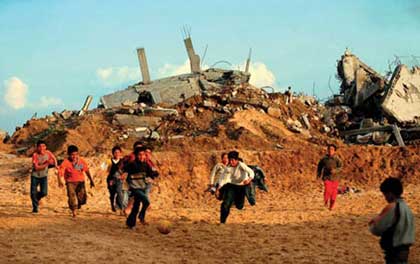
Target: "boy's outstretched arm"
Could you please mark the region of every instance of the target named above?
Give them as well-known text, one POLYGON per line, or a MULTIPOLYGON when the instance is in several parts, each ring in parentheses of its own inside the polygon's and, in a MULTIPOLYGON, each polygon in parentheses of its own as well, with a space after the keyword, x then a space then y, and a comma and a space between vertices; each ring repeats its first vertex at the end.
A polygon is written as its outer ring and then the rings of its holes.
POLYGON ((87 176, 88 177, 90 182, 90 186, 91 188, 95 187, 95 186, 92 176, 90 172, 90 170, 88 170, 85 172, 87 176))

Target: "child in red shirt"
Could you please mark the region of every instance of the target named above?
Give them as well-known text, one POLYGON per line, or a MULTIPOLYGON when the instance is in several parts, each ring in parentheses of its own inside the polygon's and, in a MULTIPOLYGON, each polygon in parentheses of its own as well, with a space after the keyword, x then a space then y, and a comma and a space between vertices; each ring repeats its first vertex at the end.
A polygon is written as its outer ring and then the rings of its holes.
MULTIPOLYGON (((93 188, 94 184, 92 177, 87 164, 79 155, 77 146, 71 145, 68 148, 68 158, 63 161, 59 168, 59 177, 64 177, 66 183, 68 200, 69 207, 72 212, 72 216, 75 217, 77 216, 76 210, 81 208, 82 205, 86 204, 87 197, 86 193, 85 184, 85 178, 84 173, 88 176, 90 183, 90 187, 93 188)), ((61 188, 64 186, 60 180, 59 183, 59 187, 61 188)))

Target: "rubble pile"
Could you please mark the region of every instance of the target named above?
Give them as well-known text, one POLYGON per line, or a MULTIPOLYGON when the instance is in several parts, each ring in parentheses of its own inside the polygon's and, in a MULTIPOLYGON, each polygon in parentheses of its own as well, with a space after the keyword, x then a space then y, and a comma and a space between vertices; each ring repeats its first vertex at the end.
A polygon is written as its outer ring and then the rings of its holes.
POLYGON ((338 76, 341 80, 340 94, 335 96, 326 102, 327 110, 324 117, 324 122, 328 130, 338 129, 339 135, 349 142, 364 144, 389 144, 403 146, 414 142, 420 139, 420 67, 415 67, 410 71, 406 65, 398 65, 389 79, 381 75, 364 63, 357 57, 346 50, 337 66, 338 76))
POLYGON ((36 140, 45 140, 53 151, 64 152, 67 144, 78 144, 88 152, 94 153, 109 148, 117 144, 129 148, 133 141, 140 139, 151 141, 156 145, 164 148, 172 145, 197 143, 210 146, 217 149, 217 145, 237 147, 246 146, 252 141, 255 147, 270 149, 281 149, 288 138, 293 137, 312 144, 324 144, 328 142, 338 142, 339 138, 344 138, 346 142, 366 144, 390 144, 402 146, 420 140, 420 68, 409 69, 403 65, 398 66, 389 80, 375 71, 347 50, 337 65, 338 76, 342 81, 340 92, 324 104, 319 103, 316 98, 302 94, 294 95, 290 87, 284 94, 276 92, 269 93, 249 83, 250 75, 248 71, 250 58, 244 71, 213 68, 202 70, 199 63, 200 59, 193 49, 191 39, 184 39, 191 65, 191 73, 178 75, 156 80, 150 79, 144 47, 137 50, 143 80, 122 90, 101 97, 98 109, 88 110, 93 98, 89 95, 79 111, 64 110, 60 113, 55 112, 43 118, 32 118, 21 128, 17 128, 11 138, 0 132, 0 139, 13 144, 18 153, 32 153, 36 140), (247 124, 237 119, 249 119, 247 124))

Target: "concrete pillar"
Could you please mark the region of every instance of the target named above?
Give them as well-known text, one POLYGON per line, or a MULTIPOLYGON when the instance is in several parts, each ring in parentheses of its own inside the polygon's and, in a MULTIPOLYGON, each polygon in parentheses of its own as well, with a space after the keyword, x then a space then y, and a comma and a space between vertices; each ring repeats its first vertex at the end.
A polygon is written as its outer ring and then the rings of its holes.
POLYGON ((78 115, 81 116, 83 115, 87 112, 90 105, 93 99, 93 97, 89 95, 86 99, 83 105, 81 110, 80 110, 78 115))
POLYGON ((246 62, 245 73, 249 73, 249 68, 250 64, 251 56, 252 49, 249 50, 249 55, 247 60, 246 62))
POLYGON ((185 40, 184 38, 184 43, 187 50, 187 52, 190 62, 191 72, 194 73, 198 73, 201 71, 200 66, 200 58, 199 56, 195 54, 191 38, 186 38, 185 40))
POLYGON ((137 51, 137 53, 139 61, 142 78, 144 84, 147 84, 151 82, 150 77, 147 61, 146 57, 145 50, 144 48, 138 48, 137 51))

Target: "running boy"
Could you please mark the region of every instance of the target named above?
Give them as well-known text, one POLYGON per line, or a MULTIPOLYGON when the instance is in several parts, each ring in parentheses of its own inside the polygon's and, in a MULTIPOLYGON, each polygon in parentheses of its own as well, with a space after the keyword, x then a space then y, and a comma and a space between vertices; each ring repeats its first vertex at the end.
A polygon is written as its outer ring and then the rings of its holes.
POLYGON ((317 178, 321 178, 324 183, 324 205, 330 209, 328 210, 332 210, 335 204, 336 199, 338 190, 339 178, 339 172, 342 167, 342 162, 335 154, 337 147, 330 143, 327 147, 327 154, 319 161, 317 171, 317 178))
POLYGON ((210 182, 208 186, 209 189, 208 190, 213 194, 214 194, 217 188, 216 183, 222 175, 225 169, 229 162, 228 155, 228 154, 224 152, 224 153, 221 154, 221 162, 217 163, 213 168, 210 175, 210 182))
POLYGON ((228 153, 229 164, 224 171, 222 175, 217 182, 218 188, 216 192, 220 193, 222 187, 223 189, 223 201, 221 205, 220 220, 221 223, 224 224, 230 212, 231 206, 235 203, 236 208, 240 210, 243 209, 246 192, 246 186, 249 185, 254 177, 254 171, 245 164, 239 161, 239 153, 235 151, 232 151, 228 153))
MULTIPOLYGON (((77 216, 77 209, 81 209, 82 205, 86 204, 87 197, 86 193, 85 184, 85 178, 84 174, 86 174, 89 179, 90 183, 90 187, 93 188, 94 184, 92 177, 87 164, 79 155, 78 151, 78 147, 74 145, 70 145, 67 150, 68 158, 63 161, 59 168, 59 177, 64 177, 66 183, 68 200, 69 207, 72 213, 73 218, 77 216)), ((63 186, 62 182, 59 180, 59 187, 62 188, 63 186)))
POLYGON ((38 213, 40 200, 48 194, 48 169, 51 165, 57 168, 57 161, 54 155, 48 150, 45 141, 37 141, 37 147, 36 151, 32 157, 32 165, 31 182, 30 195, 32 202, 32 213, 38 213), (38 192, 38 185, 40 189, 38 192))
POLYGON ((129 186, 130 195, 135 198, 134 199, 133 207, 126 221, 127 227, 132 228, 136 227, 136 218, 139 217, 141 223, 146 225, 145 219, 146 211, 150 203, 149 199, 146 193, 147 183, 148 178, 154 178, 158 176, 157 172, 152 170, 152 169, 147 163, 146 147, 138 147, 134 152, 136 158, 134 162, 129 163, 125 166, 124 171, 128 174, 127 179, 129 186), (139 214, 140 203, 142 203, 142 208, 139 214))

